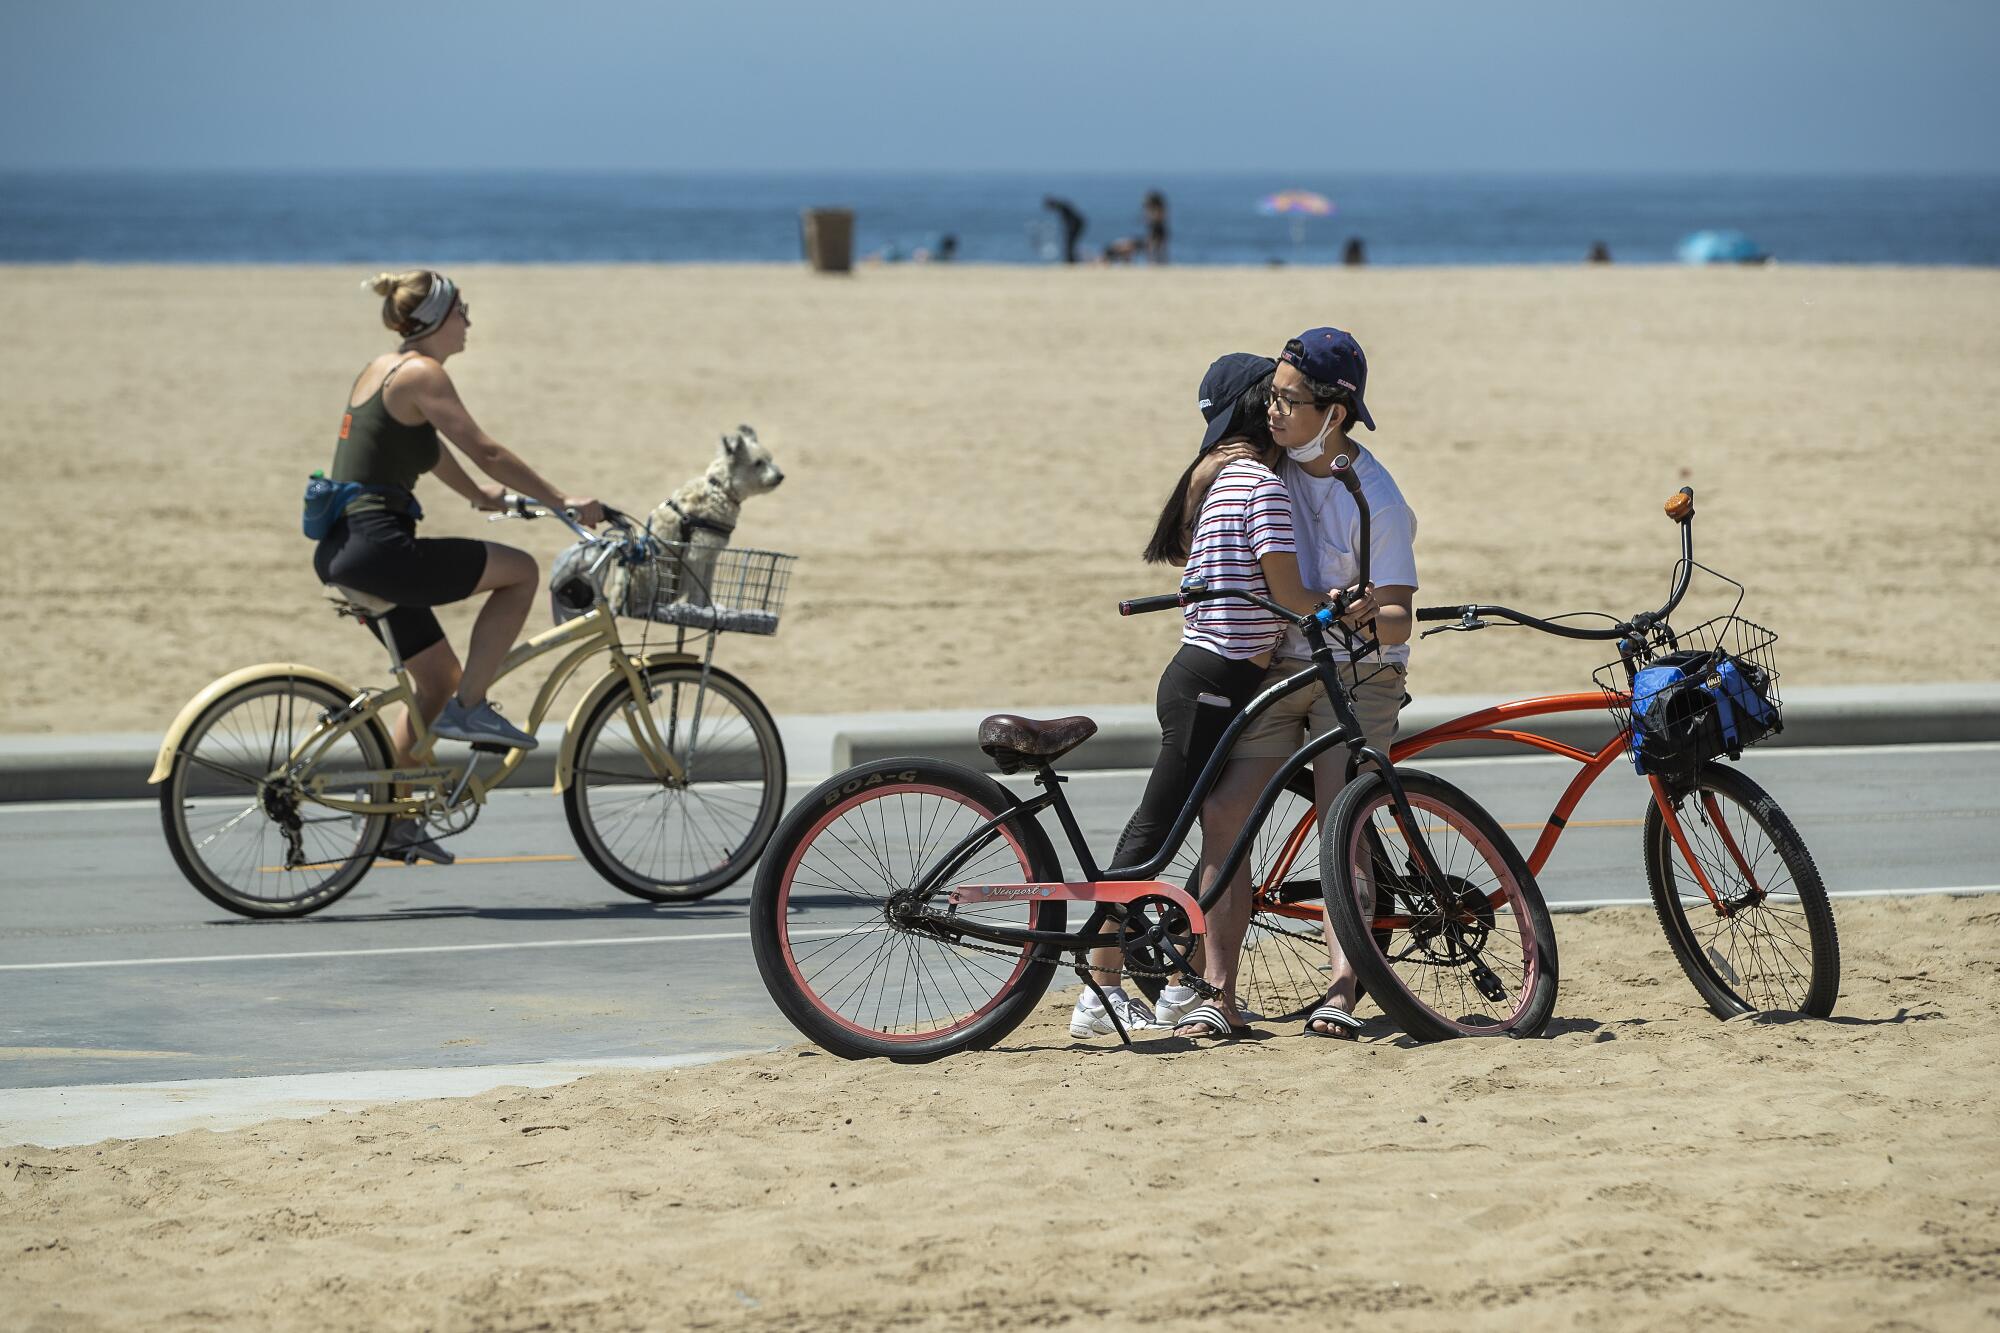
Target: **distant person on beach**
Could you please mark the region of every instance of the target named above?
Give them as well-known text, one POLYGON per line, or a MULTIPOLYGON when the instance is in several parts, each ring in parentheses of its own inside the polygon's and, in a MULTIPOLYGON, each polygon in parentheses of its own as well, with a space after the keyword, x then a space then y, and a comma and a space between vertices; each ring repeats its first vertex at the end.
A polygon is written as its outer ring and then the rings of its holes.
POLYGON ((1149 263, 1164 264, 1168 262, 1168 220, 1166 199, 1160 191, 1154 190, 1147 193, 1144 199, 1143 208, 1146 230, 1146 252, 1149 263))
POLYGON ((1115 264, 1135 262, 1142 245, 1140 238, 1127 236, 1116 238, 1107 244, 1097 260, 1101 264, 1115 264))
MULTIPOLYGON (((1352 434, 1355 423, 1375 429, 1364 399, 1368 370, 1360 344, 1346 331, 1322 326, 1285 343, 1269 392, 1268 427, 1284 456, 1276 470, 1292 500, 1299 572, 1306 587, 1346 589, 1356 598, 1342 619, 1356 628, 1373 621, 1378 652, 1338 666, 1367 742, 1386 749, 1395 735, 1405 692, 1417 577, 1414 554, 1416 519, 1389 472, 1352 434), (1358 587, 1359 509, 1332 471, 1333 458, 1347 453, 1371 510, 1370 584, 1358 587)), ((1263 787, 1307 736, 1323 734, 1335 724, 1330 702, 1316 689, 1281 699, 1240 737, 1202 815, 1204 845, 1225 847, 1245 824, 1263 787)), ((1247 863, 1209 917, 1202 966, 1203 978, 1223 992, 1221 1020, 1203 1016, 1204 1036, 1228 1036, 1238 1025, 1233 1003, 1240 950, 1251 911, 1247 863)), ((1324 931, 1329 958, 1328 990, 1304 1024, 1307 1035, 1350 1039, 1360 1024, 1353 1016, 1359 979, 1334 940, 1329 922, 1324 931)), ((1299 631, 1287 629, 1261 685, 1267 687, 1307 667, 1311 655, 1299 631)), ((1314 765, 1316 803, 1322 817, 1348 778, 1345 762, 1324 760, 1314 765)), ((1207 485, 1216 465, 1242 456, 1241 449, 1218 449, 1187 481, 1192 494, 1207 485)), ((1163 1020, 1196 1001, 1193 990, 1169 987, 1160 994, 1158 1012, 1163 1020)))
POLYGON ((1043 207, 1057 214, 1062 231, 1062 251, 1064 264, 1074 264, 1078 262, 1078 242, 1086 227, 1086 219, 1069 201, 1053 196, 1044 196, 1043 207))
MULTIPOLYGON (((383 299, 382 322, 401 339, 397 348, 370 361, 353 383, 327 477, 359 487, 314 553, 314 568, 322 582, 342 585, 396 603, 384 619, 412 677, 416 699, 435 736, 533 749, 537 740, 501 717, 485 695, 526 620, 540 582, 535 559, 520 550, 489 541, 415 536, 421 508, 412 492, 419 477, 428 471, 480 510, 500 510, 506 488, 574 510, 580 522, 593 527, 604 519, 598 500, 562 491, 478 427, 456 390, 443 362, 466 348, 470 325, 469 304, 452 280, 433 270, 380 275, 366 286, 383 299), (482 594, 490 594, 472 629, 467 659, 462 667, 431 608, 482 594), (440 433, 499 484, 472 481, 440 433)), ((390 829, 388 849, 414 849, 431 860, 450 860, 415 821, 400 821, 390 829)), ((415 728, 404 714, 391 732, 398 766, 414 765, 415 728)))
POLYGON ((958 246, 958 239, 955 233, 944 233, 936 242, 934 246, 916 248, 911 257, 913 262, 951 262, 955 257, 958 246))
POLYGON ((1586 258, 1586 262, 1597 264, 1608 264, 1612 262, 1612 256, 1606 243, 1601 240, 1593 241, 1586 258))
MULTIPOLYGON (((1187 576, 1205 578, 1211 588, 1244 588, 1302 613, 1320 605, 1320 595, 1302 586, 1294 544, 1292 501, 1273 470, 1278 458, 1264 407, 1276 363, 1267 357, 1236 353, 1215 360, 1200 383, 1198 403, 1206 424, 1195 458, 1174 485, 1143 554, 1148 563, 1185 567, 1187 576), (1224 446, 1232 446, 1228 464, 1204 469, 1204 461, 1224 446), (1188 483, 1199 468, 1212 478, 1202 492, 1192 493, 1188 483)), ((1139 805, 1129 820, 1109 864, 1120 867, 1142 864, 1157 854, 1224 729, 1257 693, 1284 626, 1264 610, 1231 600, 1188 607, 1179 648, 1159 680, 1155 701, 1163 742, 1139 805)), ((1090 962, 1105 998, 1086 985, 1073 1008, 1070 1035, 1081 1038, 1115 1031, 1105 1003, 1129 1032, 1154 1027, 1154 1015, 1121 988, 1122 952, 1113 946, 1093 951, 1090 962)), ((1204 825, 1202 863, 1205 882, 1211 881, 1234 830, 1211 842, 1204 825)), ((1172 1017, 1199 1027, 1197 1012, 1175 1013, 1172 1017)), ((1228 1021, 1218 1009, 1205 1011, 1227 1031, 1228 1021)))
POLYGON ((1348 238, 1343 248, 1342 257, 1342 264, 1350 266, 1360 266, 1366 263, 1365 249, 1362 238, 1357 236, 1348 238))

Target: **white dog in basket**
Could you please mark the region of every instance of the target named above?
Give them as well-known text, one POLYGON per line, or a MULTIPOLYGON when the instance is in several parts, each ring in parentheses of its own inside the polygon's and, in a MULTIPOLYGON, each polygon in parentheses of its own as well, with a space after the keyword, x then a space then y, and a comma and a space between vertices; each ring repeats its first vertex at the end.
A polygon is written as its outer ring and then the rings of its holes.
POLYGON ((659 541, 683 544, 669 548, 683 558, 636 569, 613 568, 606 579, 606 595, 614 607, 640 607, 666 602, 684 602, 695 607, 711 605, 711 588, 719 554, 728 545, 745 499, 776 489, 784 475, 750 425, 740 425, 734 433, 722 435, 717 455, 702 475, 680 486, 650 515, 650 533, 659 541))

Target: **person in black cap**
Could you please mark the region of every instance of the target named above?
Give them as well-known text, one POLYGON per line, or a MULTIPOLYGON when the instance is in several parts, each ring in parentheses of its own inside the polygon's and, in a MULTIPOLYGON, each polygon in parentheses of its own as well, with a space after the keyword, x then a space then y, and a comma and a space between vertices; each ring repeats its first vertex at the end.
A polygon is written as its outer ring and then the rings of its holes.
MULTIPOLYGON (((1376 426, 1365 400, 1367 364, 1358 342, 1346 331, 1324 327, 1310 330, 1285 344, 1269 390, 1267 422, 1282 457, 1276 470, 1295 506, 1297 563, 1308 586, 1347 589, 1357 596, 1344 618, 1353 626, 1372 622, 1379 650, 1343 665, 1340 673, 1367 741, 1386 748, 1394 737, 1405 691, 1417 577, 1414 554, 1416 519, 1383 463, 1350 435, 1354 425, 1376 426), (1346 453, 1370 507, 1369 587, 1358 587, 1359 509, 1333 471, 1333 459, 1346 453)), ((1243 733, 1204 813, 1204 838, 1223 846, 1249 816, 1259 791, 1307 735, 1323 734, 1335 724, 1331 706, 1320 691, 1302 691, 1282 699, 1243 733)), ((1306 1021, 1307 1035, 1350 1038, 1359 1024, 1352 1014, 1359 981, 1327 928, 1330 964, 1328 993, 1306 1021)), ((1222 905, 1211 916, 1205 978, 1232 993, 1238 959, 1214 929, 1222 905)), ((1309 650, 1295 629, 1278 645, 1266 684, 1297 672, 1309 662, 1309 650)), ((1323 762, 1315 765, 1316 803, 1324 813, 1347 779, 1343 764, 1323 762)), ((1224 900, 1246 912, 1249 892, 1247 869, 1224 900)))
MULTIPOLYGON (((1187 576, 1204 578, 1210 587, 1236 587, 1254 591, 1302 612, 1319 605, 1322 597, 1301 585, 1293 545, 1291 500, 1271 467, 1277 460, 1264 405, 1276 362, 1266 357, 1234 353, 1214 361, 1203 379, 1197 403, 1207 423, 1195 460, 1177 481, 1143 553, 1149 563, 1186 566, 1187 576), (1190 500, 1188 482, 1205 457, 1228 444, 1247 454, 1222 466, 1199 500, 1190 500)), ((1155 699, 1163 743, 1140 804, 1126 825, 1110 865, 1140 864, 1156 855, 1228 722, 1254 697, 1285 625, 1261 609, 1231 600, 1187 607, 1180 647, 1160 678, 1155 699)), ((1121 1022, 1130 1030, 1152 1027, 1152 1017, 1119 986, 1121 955, 1117 948, 1095 950, 1091 961, 1121 1022)), ((1096 993, 1086 986, 1072 1014, 1071 1032, 1074 1037, 1109 1034, 1115 1029, 1096 993)), ((1219 858, 1209 859, 1207 846, 1228 847, 1204 839, 1204 876, 1211 880, 1219 858)), ((1207 1010, 1224 1034, 1234 1025, 1223 1010, 1207 1010)), ((1191 998, 1171 1016, 1193 1020, 1196 1001, 1191 998)), ((1207 1028, 1186 1035, 1209 1035, 1207 1028)))

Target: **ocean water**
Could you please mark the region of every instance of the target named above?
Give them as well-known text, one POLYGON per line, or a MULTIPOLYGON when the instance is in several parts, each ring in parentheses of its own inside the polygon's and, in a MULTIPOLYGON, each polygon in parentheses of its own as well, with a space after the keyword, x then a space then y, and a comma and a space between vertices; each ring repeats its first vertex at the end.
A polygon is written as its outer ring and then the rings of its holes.
POLYGON ((329 262, 375 267, 460 262, 788 262, 800 259, 800 210, 838 205, 856 210, 856 252, 906 253, 952 232, 966 262, 1052 263, 1058 228, 1040 202, 1046 193, 1069 199, 1089 219, 1081 247, 1093 255, 1115 238, 1142 235, 1141 198, 1155 188, 1169 200, 1172 262, 1201 264, 1336 263, 1348 237, 1361 237, 1371 264, 1574 263, 1601 240, 1618 262, 1671 262, 1679 239, 1698 229, 1738 228, 1780 261, 1853 264, 2000 265, 2000 177, 1499 176, 1037 175, 1018 174, 272 173, 0 173, 0 262, 329 262), (1298 220, 1259 215, 1257 200, 1285 187, 1315 190, 1336 202, 1335 215, 1298 220))

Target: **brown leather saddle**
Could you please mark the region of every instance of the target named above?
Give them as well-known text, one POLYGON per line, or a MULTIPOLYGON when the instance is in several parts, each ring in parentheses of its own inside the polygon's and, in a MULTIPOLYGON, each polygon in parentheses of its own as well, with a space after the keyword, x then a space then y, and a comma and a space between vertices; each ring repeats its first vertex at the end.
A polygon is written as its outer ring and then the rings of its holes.
POLYGON ((1036 720, 1008 714, 999 714, 986 717, 979 726, 978 743, 1003 774, 1011 774, 1026 768, 1049 764, 1075 748, 1095 734, 1098 725, 1088 717, 1074 716, 1051 720, 1036 720))

